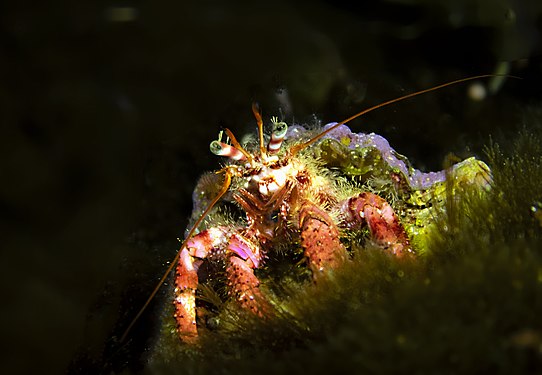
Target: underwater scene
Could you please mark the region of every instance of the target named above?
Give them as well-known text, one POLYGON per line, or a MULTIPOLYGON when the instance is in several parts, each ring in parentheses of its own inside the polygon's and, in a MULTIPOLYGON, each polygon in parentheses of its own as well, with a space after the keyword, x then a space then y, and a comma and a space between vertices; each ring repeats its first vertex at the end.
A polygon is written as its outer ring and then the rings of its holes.
POLYGON ((384 0, 358 4, 342 1, 209 2, 191 3, 164 0, 150 3, 135 1, 59 2, 34 6, 18 3, 2 5, 0 112, 2 116, 1 214, 4 305, 1 332, 7 343, 0 369, 1 373, 138 374, 240 374, 353 372, 358 373, 542 373, 542 49, 542 5, 535 1, 486 1, 384 0))

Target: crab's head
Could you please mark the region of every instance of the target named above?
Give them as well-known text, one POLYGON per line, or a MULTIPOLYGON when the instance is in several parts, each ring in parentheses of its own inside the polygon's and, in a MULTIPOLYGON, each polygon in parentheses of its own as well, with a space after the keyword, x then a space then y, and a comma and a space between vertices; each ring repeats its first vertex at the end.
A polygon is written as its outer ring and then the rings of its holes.
POLYGON ((228 157, 233 163, 231 171, 235 175, 245 179, 245 188, 250 190, 259 192, 263 198, 269 198, 286 186, 287 181, 291 176, 291 167, 287 160, 288 156, 279 157, 279 152, 288 129, 287 124, 283 122, 279 122, 277 118, 272 118, 273 130, 266 147, 264 144, 261 121, 261 117, 257 114, 260 138, 260 149, 252 153, 244 149, 237 141, 229 129, 224 130, 227 136, 226 142, 222 142, 223 132, 219 132, 219 139, 210 143, 210 151, 217 155, 228 157))

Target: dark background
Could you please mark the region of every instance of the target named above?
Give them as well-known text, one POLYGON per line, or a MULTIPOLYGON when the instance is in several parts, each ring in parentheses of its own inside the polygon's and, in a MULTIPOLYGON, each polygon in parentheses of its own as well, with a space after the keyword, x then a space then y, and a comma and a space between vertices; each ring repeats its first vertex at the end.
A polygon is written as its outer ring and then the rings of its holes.
MULTIPOLYGON (((62 372, 69 367, 76 372, 99 365, 106 342, 122 332, 157 282, 168 261, 175 255, 192 207, 191 192, 201 172, 218 168, 219 162, 207 149, 223 125, 240 135, 255 129, 249 105, 258 100, 267 120, 282 109, 286 122, 339 121, 373 104, 440 83, 477 74, 493 73, 503 64, 524 80, 505 79, 501 88, 481 102, 468 99, 469 84, 458 85, 379 110, 351 124, 352 129, 382 134, 420 169, 438 169, 449 151, 463 158, 475 154, 483 157, 482 147, 491 136, 500 137, 520 127, 524 109, 540 105, 542 6, 538 0, 388 1, 360 3, 313 1, 260 3, 209 1, 199 5, 182 5, 177 1, 53 1, 37 6, 24 1, 0 5, 0 242, 2 253, 2 284, 1 334, 4 344, 1 373, 62 372)), ((145 316, 133 334, 140 337, 153 330, 153 314, 145 316)))

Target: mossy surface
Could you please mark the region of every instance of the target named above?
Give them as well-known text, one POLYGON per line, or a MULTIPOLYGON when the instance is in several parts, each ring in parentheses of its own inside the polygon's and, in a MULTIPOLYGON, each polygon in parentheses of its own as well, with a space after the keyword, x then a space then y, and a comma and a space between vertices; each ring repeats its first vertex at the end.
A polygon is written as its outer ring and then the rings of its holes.
POLYGON ((228 305, 219 316, 218 329, 204 331, 199 346, 183 346, 171 335, 166 339, 162 338, 151 357, 147 371, 154 373, 221 373, 225 374, 272 373, 321 373, 351 371, 359 373, 539 373, 542 369, 542 270, 541 223, 537 215, 542 195, 539 185, 542 180, 542 131, 538 128, 525 131, 511 144, 492 143, 486 150, 493 177, 492 188, 481 194, 479 189, 456 189, 454 199, 448 199, 443 214, 435 218, 436 229, 427 242, 427 252, 415 261, 396 260, 375 248, 358 249, 352 262, 315 286, 292 283, 281 286, 288 297, 277 310, 265 319, 256 319, 228 305))

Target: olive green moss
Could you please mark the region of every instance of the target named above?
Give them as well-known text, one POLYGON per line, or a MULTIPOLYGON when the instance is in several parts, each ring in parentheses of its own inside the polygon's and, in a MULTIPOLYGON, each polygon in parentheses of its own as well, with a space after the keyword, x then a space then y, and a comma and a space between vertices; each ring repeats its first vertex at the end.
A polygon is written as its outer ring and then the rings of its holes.
MULTIPOLYGON (((487 159, 492 171, 492 188, 482 194, 479 189, 455 189, 453 199, 447 199, 445 212, 434 219, 436 227, 427 243, 427 252, 415 261, 394 259, 374 248, 358 249, 352 261, 315 285, 287 281, 276 288, 267 287, 271 300, 281 304, 264 319, 257 319, 229 305, 220 305, 221 312, 208 329, 202 330, 200 346, 182 346, 171 332, 174 327, 166 324, 150 358, 148 371, 154 373, 228 374, 279 373, 298 374, 339 372, 374 373, 435 373, 444 374, 467 373, 542 373, 542 253, 540 212, 542 171, 542 130, 524 130, 513 143, 493 142, 487 147, 487 159), (280 297, 274 294, 281 289, 280 297)), ((221 304, 220 298, 213 300, 213 292, 207 292, 211 306, 221 304)))

